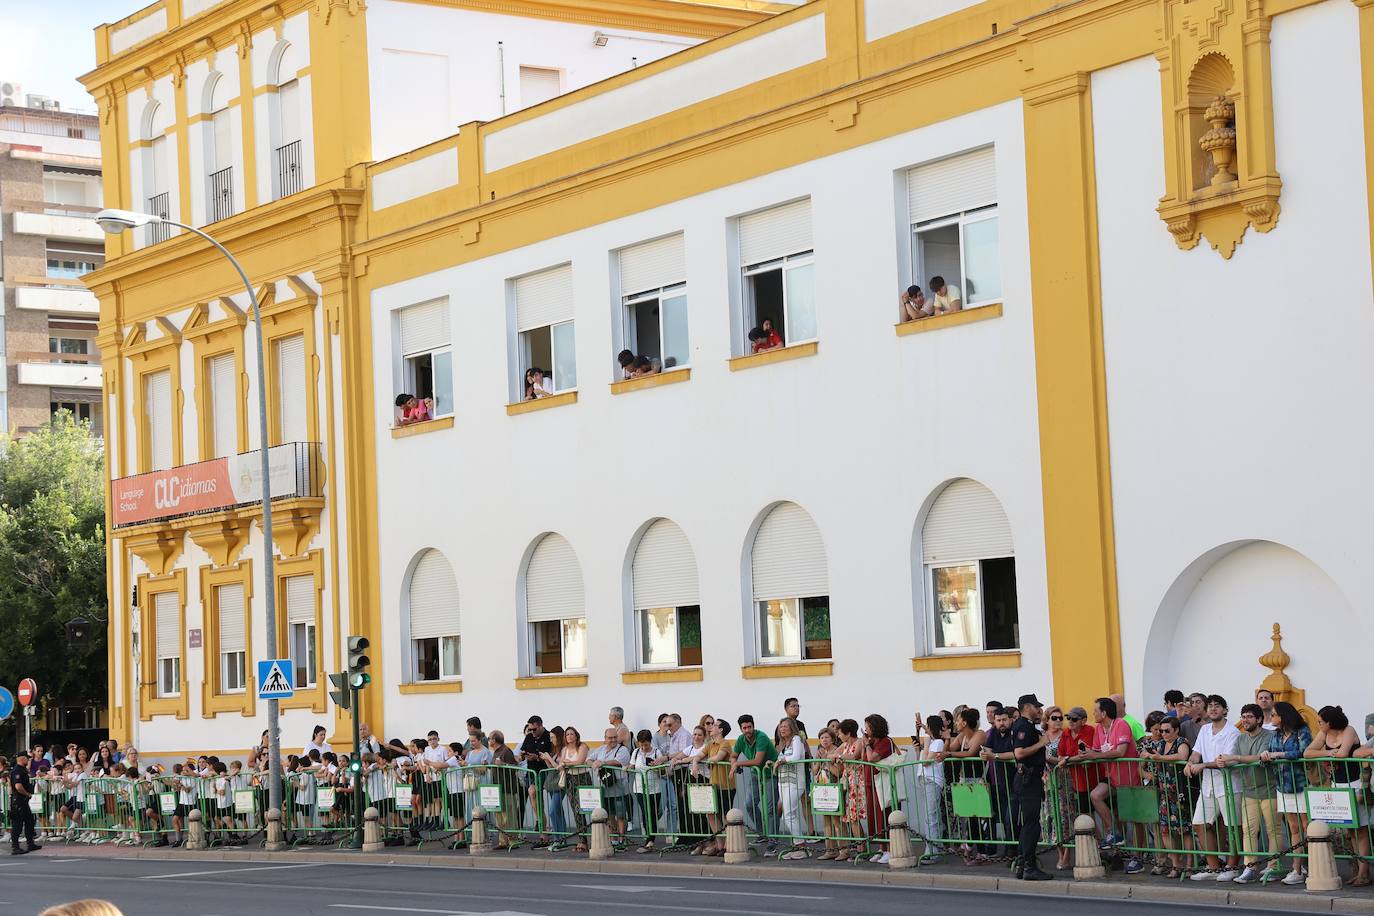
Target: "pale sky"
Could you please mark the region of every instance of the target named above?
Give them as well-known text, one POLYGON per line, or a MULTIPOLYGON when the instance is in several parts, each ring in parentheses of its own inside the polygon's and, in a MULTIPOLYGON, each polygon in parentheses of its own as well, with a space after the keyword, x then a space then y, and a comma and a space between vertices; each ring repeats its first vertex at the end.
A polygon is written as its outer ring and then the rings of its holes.
POLYGON ((0 0, 0 80, 20 82, 26 94, 46 95, 59 101, 63 109, 94 112, 97 106, 75 77, 95 68, 93 28, 100 23, 116 21, 147 5, 150 0, 0 0))

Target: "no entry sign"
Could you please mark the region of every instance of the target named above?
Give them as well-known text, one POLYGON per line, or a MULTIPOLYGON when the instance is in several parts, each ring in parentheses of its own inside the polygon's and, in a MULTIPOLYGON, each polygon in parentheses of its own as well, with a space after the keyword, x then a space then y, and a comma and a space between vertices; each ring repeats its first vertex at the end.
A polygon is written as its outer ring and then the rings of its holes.
POLYGON ((19 682, 17 692, 18 701, 21 705, 26 707, 30 705, 38 695, 38 689, 36 683, 32 678, 25 678, 19 682))

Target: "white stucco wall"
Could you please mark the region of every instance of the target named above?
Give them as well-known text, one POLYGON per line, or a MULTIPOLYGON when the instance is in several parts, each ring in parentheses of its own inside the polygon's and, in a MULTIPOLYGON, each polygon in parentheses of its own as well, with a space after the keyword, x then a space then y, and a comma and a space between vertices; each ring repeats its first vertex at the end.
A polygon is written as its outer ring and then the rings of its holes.
POLYGON ((1235 698, 1250 693, 1266 672, 1255 660, 1268 649, 1271 623, 1282 623, 1292 678, 1314 704, 1356 702, 1354 672, 1366 668, 1371 648, 1374 537, 1367 522, 1374 512, 1374 489, 1364 483, 1374 459, 1374 429, 1365 421, 1374 384, 1374 337, 1357 10, 1338 0, 1275 17, 1272 36, 1277 161, 1283 184, 1279 225, 1267 235, 1249 231, 1229 262, 1203 244, 1187 252, 1178 250, 1154 210, 1164 190, 1158 64, 1149 57, 1094 74, 1092 85, 1117 565, 1127 688, 1146 697, 1134 710, 1156 708, 1163 689, 1214 690, 1235 698), (1193 563, 1222 546, 1253 540, 1272 542, 1300 555, 1248 547, 1208 572, 1193 563), (1203 575, 1191 612, 1175 623, 1178 601, 1189 602, 1189 588, 1173 589, 1177 580, 1203 575), (1199 639, 1213 648, 1203 656, 1188 645, 1199 639))
POLYGON ((1015 102, 548 241, 380 289, 373 296, 383 646, 381 652, 388 734, 457 726, 462 716, 478 714, 487 726, 516 729, 531 712, 591 728, 614 703, 638 726, 668 706, 689 714, 772 716, 786 695, 801 696, 806 721, 877 711, 892 717, 900 735, 913 710, 1051 686, 1025 210, 1023 127, 1015 102), (918 652, 910 554, 919 511, 941 483, 963 475, 981 480, 1002 499, 1015 539, 1023 666, 1020 670, 912 673, 910 658, 918 652), (905 167, 992 141, 998 144, 1005 317, 900 339, 892 331, 900 279, 893 237, 897 210, 893 175, 905 167), (762 511, 777 500, 795 500, 813 516, 826 543, 836 674, 828 679, 743 680, 739 667, 754 660, 744 636, 746 536, 762 511), (814 357, 732 373, 727 234, 729 216, 812 194, 820 344, 814 357), (704 682, 624 686, 627 624, 621 587, 627 548, 640 527, 658 515, 679 523, 696 553, 702 606, 704 682), (607 388, 613 377, 611 250, 677 231, 686 231, 692 376, 686 383, 613 397, 607 388), (519 667, 515 594, 522 556, 545 530, 562 533, 576 551, 585 584, 590 650, 588 687, 524 692, 512 689, 519 667), (514 417, 508 414, 506 279, 571 260, 580 400, 576 404, 514 417), (441 550, 453 566, 463 606, 463 695, 399 696, 402 657, 397 616, 404 576, 415 554, 428 547, 441 550), (450 302, 456 410, 453 429, 392 440, 393 309, 443 296, 450 302))

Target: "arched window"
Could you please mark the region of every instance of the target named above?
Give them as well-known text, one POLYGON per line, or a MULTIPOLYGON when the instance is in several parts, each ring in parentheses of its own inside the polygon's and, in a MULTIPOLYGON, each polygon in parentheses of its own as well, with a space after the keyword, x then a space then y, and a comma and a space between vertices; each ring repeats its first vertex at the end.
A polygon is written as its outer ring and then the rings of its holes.
POLYGON ((302 150, 302 110, 300 85, 297 74, 301 66, 299 52, 288 42, 282 41, 275 47, 269 59, 268 80, 276 89, 269 101, 272 112, 271 130, 274 153, 274 197, 280 198, 300 191, 304 185, 302 150))
POLYGON ((697 666, 701 665, 701 622, 696 561, 691 546, 682 530, 672 521, 660 518, 650 524, 638 541, 632 563, 632 588, 638 664, 643 669, 697 666))
POLYGON ((529 669, 532 674, 555 674, 570 671, 584 671, 587 666, 587 630, 583 581, 577 557, 568 541, 559 534, 550 533, 543 536, 535 547, 526 566, 524 586, 525 614, 530 650, 529 669))
POLYGON ((461 628, 459 593, 451 566, 441 552, 428 548, 418 556, 411 571, 406 594, 408 606, 409 636, 413 660, 412 679, 417 682, 457 678, 461 672, 460 634, 461 628))
POLYGON ((233 181, 234 148, 231 115, 228 104, 229 84, 220 72, 212 72, 207 79, 204 94, 204 111, 209 116, 204 125, 204 156, 207 179, 206 213, 208 223, 229 217, 234 214, 233 181))
POLYGON ((765 663, 831 658, 831 635, 827 561, 820 532, 810 515, 796 503, 782 502, 770 509, 757 529, 751 549, 752 595, 756 621, 756 649, 758 661, 765 663))
POLYGON ((961 653, 1019 648, 1019 635, 1014 554, 1010 526, 1000 502, 990 490, 973 479, 961 478, 946 485, 932 504, 921 529, 921 547, 924 588, 930 623, 930 651, 961 653))

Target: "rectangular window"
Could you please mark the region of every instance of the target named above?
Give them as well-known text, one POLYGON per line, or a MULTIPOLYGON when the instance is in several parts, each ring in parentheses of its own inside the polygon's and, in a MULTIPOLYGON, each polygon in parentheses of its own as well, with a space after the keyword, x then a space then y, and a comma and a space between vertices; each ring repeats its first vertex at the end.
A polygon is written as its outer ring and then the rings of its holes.
POLYGON ((144 391, 144 427, 150 464, 149 470, 167 470, 173 466, 174 455, 172 431, 172 400, 171 377, 169 369, 147 374, 143 379, 144 391))
POLYGON ((237 415, 237 373, 235 355, 231 352, 207 358, 205 368, 205 378, 209 388, 206 406, 209 412, 210 444, 212 458, 229 457, 238 454, 237 415))
POLYGON ((221 653, 221 692, 228 693, 243 692, 245 688, 245 653, 240 651, 229 653, 221 653))
POLYGON ((414 640, 414 648, 416 664, 415 681, 435 681, 456 678, 460 675, 460 639, 456 636, 442 636, 414 640))
POLYGON ((176 697, 180 695, 181 663, 180 597, 176 591, 157 592, 152 596, 153 610, 153 647, 155 652, 157 677, 157 697, 176 697))
POLYGON ((61 257, 57 258, 49 257, 46 262, 46 274, 47 278, 64 279, 76 279, 97 269, 98 265, 93 261, 61 257))
POLYGON ((531 642, 534 656, 532 670, 534 674, 555 674, 570 671, 584 671, 587 665, 586 642, 587 626, 585 616, 558 620, 539 621, 531 624, 531 642))
POLYGON ((994 148, 989 147, 912 168, 908 173, 909 212, 912 228, 911 283, 923 288, 929 313, 935 314, 1001 301, 1002 297, 998 227, 998 208, 994 148), (944 294, 936 286, 935 279, 942 281, 944 294))
POLYGON ((273 341, 277 380, 277 415, 280 443, 307 442, 306 406, 307 402, 305 387, 307 380, 304 337, 301 333, 273 341))
POLYGON ((747 352, 757 352, 775 347, 814 340, 818 336, 810 199, 805 199, 737 218, 739 262, 742 273, 743 317, 747 352))
POLYGON ((645 668, 700 666, 702 661, 700 606, 641 609, 637 614, 640 639, 641 666, 645 668))
POLYGON ((526 66, 522 65, 519 69, 521 97, 520 101, 521 107, 529 107, 557 97, 562 93, 562 72, 556 69, 526 66))
POLYGON ((432 400, 431 416, 448 416, 454 412, 452 385, 452 357, 448 301, 441 300, 400 309, 397 316, 398 334, 403 365, 401 384, 403 393, 410 394, 420 400, 432 400))
POLYGON ((220 656, 220 692, 225 694, 245 691, 246 615, 243 584, 231 583, 214 587, 214 595, 217 624, 218 649, 220 656))
POLYGON ((688 330, 685 248, 685 235, 679 233, 622 249, 618 253, 623 312, 622 325, 622 345, 636 356, 648 359, 656 371, 688 366, 690 358, 688 330))
POLYGON ((516 315, 516 327, 519 337, 519 363, 516 381, 516 400, 531 400, 548 394, 572 390, 577 387, 575 340, 572 297, 572 272, 570 264, 518 278, 513 281, 516 315), (534 385, 533 370, 539 370, 543 380, 534 385))
POLYGON ((291 576, 284 580, 288 634, 288 645, 295 672, 295 688, 300 689, 314 688, 317 682, 318 673, 317 658, 316 599, 314 579, 312 575, 291 576))
POLYGON ((50 402, 50 411, 54 419, 59 412, 65 411, 78 421, 90 421, 92 417, 92 405, 88 403, 68 402, 50 402))
POLYGON ((831 644, 829 602, 827 595, 807 598, 758 601, 761 658, 772 661, 831 659, 831 644))
POLYGON ((934 610, 934 648, 938 651, 991 651, 1016 649, 1019 645, 1019 625, 1017 608, 1014 557, 1003 557, 983 560, 954 566, 937 566, 930 569, 931 606, 934 610))
MULTIPOLYGON (((90 355, 91 341, 83 338, 73 338, 49 337, 49 353, 64 355, 90 355)), ((84 360, 70 359, 59 359, 54 362, 73 363, 84 363, 84 360)))
POLYGON ((180 657, 158 657, 158 696, 164 698, 180 696, 180 669, 181 661, 180 657))

